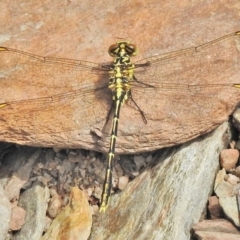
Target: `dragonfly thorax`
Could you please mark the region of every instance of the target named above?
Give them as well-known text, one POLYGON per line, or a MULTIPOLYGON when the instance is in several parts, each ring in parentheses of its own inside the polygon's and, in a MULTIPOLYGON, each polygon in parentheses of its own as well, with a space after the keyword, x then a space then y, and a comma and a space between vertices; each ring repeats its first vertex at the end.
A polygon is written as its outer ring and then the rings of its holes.
POLYGON ((118 95, 123 94, 130 92, 131 84, 132 79, 133 81, 134 74, 134 70, 135 66, 131 62, 130 56, 136 55, 137 51, 137 49, 135 45, 127 41, 120 41, 122 42, 118 42, 110 47, 108 51, 111 56, 115 58, 112 65, 111 69, 109 72, 110 77, 109 80, 109 87, 113 93, 113 98, 116 99, 114 95, 118 92, 118 95))

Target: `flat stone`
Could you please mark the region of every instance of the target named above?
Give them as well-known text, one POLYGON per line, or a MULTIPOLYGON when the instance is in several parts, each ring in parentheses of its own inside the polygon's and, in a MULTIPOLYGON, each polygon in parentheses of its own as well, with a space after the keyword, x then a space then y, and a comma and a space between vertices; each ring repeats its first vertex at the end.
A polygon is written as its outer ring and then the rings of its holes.
POLYGON ((222 181, 215 190, 216 195, 219 197, 231 197, 233 194, 233 185, 228 182, 224 181, 222 181))
MULTIPOLYGON (((71 1, 64 4, 56 0, 51 2, 44 0, 34 4, 25 0, 16 8, 16 1, 11 0, 1 6, 2 14, 0 23, 1 35, 1 45, 42 56, 75 59, 94 62, 98 64, 107 63, 113 60, 106 51, 118 38, 131 40, 141 50, 133 62, 165 53, 197 46, 239 30, 240 6, 234 1, 224 4, 218 1, 205 5, 198 1, 183 0, 175 3, 174 7, 166 1, 152 0, 145 2, 123 0, 119 2, 112 1, 103 7, 102 2, 91 2, 85 1, 80 4, 71 1), (66 7, 68 13, 66 18, 66 7)), ((137 69, 136 74, 137 79, 148 84, 154 84, 155 88, 146 88, 140 84, 138 88, 133 86, 133 97, 146 116, 147 124, 143 122, 141 115, 132 102, 130 101, 122 107, 116 147, 116 152, 124 154, 150 151, 183 143, 211 131, 227 120, 239 101, 239 90, 228 86, 233 83, 239 83, 239 40, 239 36, 235 40, 221 44, 216 44, 206 49, 200 48, 197 55, 194 47, 184 59, 180 57, 173 61, 166 61, 157 68, 154 62, 148 69, 137 69), (189 86, 201 84, 198 89, 189 86), (163 84, 169 84, 168 88, 163 84)), ((5 133, 0 135, 0 140, 26 145, 65 148, 84 148, 107 152, 109 147, 109 135, 111 131, 111 120, 108 129, 103 129, 112 103, 111 92, 106 88, 109 77, 107 73, 95 75, 91 72, 78 68, 67 71, 61 66, 52 68, 51 64, 46 68, 40 64, 34 64, 37 58, 31 58, 31 63, 23 71, 23 64, 16 66, 18 59, 13 57, 12 61, 7 57, 3 59, 1 50, 1 79, 6 78, 0 81, 0 104, 8 103, 1 112, 0 129, 5 133), (63 99, 59 96, 67 92, 63 99), (35 98, 42 98, 38 102, 35 98), (25 99, 32 99, 27 103, 25 99)))
POLYGON ((219 202, 221 206, 222 207, 224 212, 227 217, 228 218, 232 220, 236 226, 240 227, 239 217, 239 213, 238 206, 237 197, 235 196, 231 196, 233 197, 221 197, 219 198, 219 202))
POLYGON ((209 239, 218 240, 240 240, 240 235, 239 231, 235 226, 234 228, 233 224, 228 221, 224 219, 218 219, 214 220, 205 220, 198 223, 193 226, 194 237, 195 237, 200 240, 211 240, 209 239))

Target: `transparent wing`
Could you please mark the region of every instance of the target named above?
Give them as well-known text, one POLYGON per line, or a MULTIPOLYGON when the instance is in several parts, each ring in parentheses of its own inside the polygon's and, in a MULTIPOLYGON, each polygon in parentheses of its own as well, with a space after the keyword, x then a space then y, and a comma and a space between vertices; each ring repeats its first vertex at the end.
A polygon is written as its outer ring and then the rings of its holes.
POLYGON ((235 98, 240 95, 239 90, 232 85, 240 82, 239 70, 240 68, 240 32, 237 32, 200 46, 169 53, 156 56, 141 60, 135 63, 137 66, 148 62, 149 66, 136 68, 135 75, 138 81, 151 85, 150 87, 133 81, 132 94, 134 99, 145 114, 147 119, 151 119, 171 122, 179 125, 179 127, 184 126, 189 122, 193 124, 207 123, 213 116, 214 112, 223 108, 227 108, 227 102, 231 96, 235 98))
MULTIPOLYGON (((138 145, 140 150, 156 149, 152 146, 155 142, 160 146, 164 146, 182 142, 207 131, 225 120, 239 100, 239 89, 232 86, 239 83, 240 55, 240 33, 235 33, 197 47, 152 57, 136 62, 135 76, 140 83, 132 81, 132 97, 144 113, 148 123, 144 124, 138 111, 132 101, 122 107, 120 117, 118 146, 128 146, 123 140, 134 143, 134 136, 138 136, 138 145), (143 67, 137 65, 150 62, 149 66, 143 67)), ((78 131, 68 135, 72 143, 75 139, 79 141, 80 136, 86 137, 88 143, 94 142, 89 135, 91 127, 102 129, 112 102, 111 92, 107 89, 108 77, 107 71, 101 65, 88 62, 64 59, 46 58, 22 52, 8 48, 0 48, 0 128, 7 132, 12 132, 21 137, 43 134, 47 132, 61 133, 68 132, 78 129, 78 131)), ((110 139, 103 138, 103 145, 110 139)))
POLYGON ((35 134, 44 133, 47 127, 53 127, 54 124, 56 132, 70 131, 76 129, 88 127, 102 120, 107 114, 108 110, 111 105, 111 92, 107 89, 108 79, 108 72, 99 64, 83 61, 59 58, 43 57, 8 48, 0 47, 0 108, 0 112, 2 123, 10 128, 28 132, 30 127, 27 119, 31 119, 33 129, 35 134))

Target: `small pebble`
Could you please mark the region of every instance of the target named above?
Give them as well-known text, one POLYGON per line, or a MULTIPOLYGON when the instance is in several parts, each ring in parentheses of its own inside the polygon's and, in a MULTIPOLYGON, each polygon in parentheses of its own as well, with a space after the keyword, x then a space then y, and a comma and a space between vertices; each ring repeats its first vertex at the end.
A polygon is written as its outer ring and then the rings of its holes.
POLYGON ((235 149, 236 147, 236 142, 235 141, 231 141, 230 144, 229 144, 231 149, 235 149))
POLYGON ((101 199, 102 190, 103 189, 99 187, 95 187, 94 190, 94 194, 97 198, 101 199))
POLYGON ((125 189, 129 181, 129 177, 125 175, 126 176, 121 176, 118 181, 118 188, 121 190, 125 189))
POLYGON ((102 170, 97 168, 92 172, 96 175, 99 176, 102 171, 102 170))
POLYGON ((221 182, 224 181, 226 175, 226 171, 224 168, 222 169, 218 172, 216 177, 214 186, 214 190, 216 190, 216 189, 221 182))
POLYGON ((87 195, 89 197, 93 194, 94 188, 92 187, 90 187, 86 189, 87 195))
POLYGON ((141 156, 134 156, 134 163, 135 163, 138 170, 142 168, 140 167, 142 167, 146 166, 145 159, 144 157, 140 155, 141 156))
POLYGON ((217 196, 211 196, 210 198, 209 196, 208 212, 209 210, 210 218, 213 219, 217 219, 223 217, 223 212, 222 208, 219 203, 219 200, 217 196))
POLYGON ((52 197, 59 194, 57 192, 55 189, 51 188, 52 189, 49 189, 50 196, 52 197))
POLYGON ((233 173, 235 174, 233 175, 237 175, 235 176, 240 177, 240 166, 239 166, 235 168, 233 173))
POLYGON ((114 166, 117 176, 119 177, 123 175, 123 173, 124 173, 122 168, 120 164, 118 163, 114 166))
POLYGON ((13 206, 12 209, 10 224, 10 230, 14 231, 18 230, 22 229, 21 228, 24 224, 25 223, 26 211, 22 208, 18 206, 13 206))
POLYGON ((80 158, 79 157, 78 155, 69 154, 68 157, 69 162, 74 163, 78 162, 80 158))
POLYGON ((42 164, 41 162, 37 164, 37 167, 41 169, 42 168, 44 168, 43 162, 42 164))
POLYGON ((225 176, 225 180, 233 185, 235 185, 240 182, 240 181, 239 177, 236 176, 232 174, 228 174, 225 176))
POLYGON ((149 163, 152 159, 152 155, 148 155, 145 160, 146 163, 149 163))
POLYGON ((55 194, 51 199, 48 205, 47 214, 48 212, 49 217, 54 218, 55 218, 60 211, 62 206, 62 201, 61 197, 57 194, 55 194))
POLYGON ((97 205, 92 205, 91 207, 93 211, 92 213, 93 215, 97 213, 99 213, 99 206, 97 205))
POLYGON ((226 171, 228 171, 233 168, 234 168, 238 160, 239 156, 239 151, 236 149, 225 149, 221 151, 220 156, 220 163, 221 167, 226 169, 226 171))
POLYGON ((62 149, 61 148, 53 147, 53 151, 56 153, 60 152, 62 149))
POLYGON ((37 178, 39 182, 40 182, 45 186, 49 185, 48 184, 49 181, 50 183, 51 179, 51 178, 46 177, 42 176, 38 176, 38 178, 37 178))
POLYGON ((83 178, 85 178, 86 174, 86 170, 84 169, 80 169, 80 173, 83 178))
POLYGON ((55 160, 51 161, 48 163, 48 169, 54 169, 58 166, 59 162, 55 160))
POLYGON ((65 170, 67 172, 71 172, 72 170, 72 166, 71 162, 67 161, 69 160, 64 160, 62 164, 62 166, 65 170))

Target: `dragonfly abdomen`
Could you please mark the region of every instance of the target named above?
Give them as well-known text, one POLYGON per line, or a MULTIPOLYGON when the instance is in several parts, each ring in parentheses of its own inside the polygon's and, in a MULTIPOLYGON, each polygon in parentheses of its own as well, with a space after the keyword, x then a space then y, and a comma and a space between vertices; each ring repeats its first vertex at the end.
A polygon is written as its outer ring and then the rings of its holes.
POLYGON ((114 117, 112 123, 112 130, 111 134, 109 151, 108 155, 106 172, 103 190, 101 204, 100 211, 105 211, 108 205, 112 187, 112 177, 113 163, 115 152, 116 141, 118 128, 118 124, 120 113, 120 111, 121 105, 126 94, 126 92, 122 91, 120 97, 116 94, 115 97, 115 106, 114 117))
POLYGON ((123 41, 111 46, 109 49, 110 56, 116 57, 113 63, 110 67, 109 75, 110 75, 109 83, 109 87, 113 93, 114 109, 114 115, 112 123, 112 129, 108 157, 107 162, 107 166, 104 184, 101 201, 100 211, 105 211, 108 205, 112 187, 112 175, 113 163, 115 152, 116 141, 118 128, 118 123, 120 115, 120 109, 123 102, 127 100, 131 95, 131 82, 134 76, 134 66, 130 60, 130 55, 135 55, 136 49, 134 45, 128 43, 123 41))

